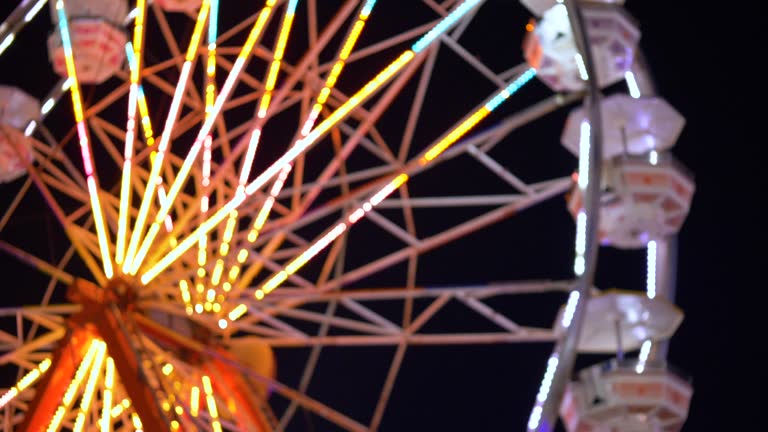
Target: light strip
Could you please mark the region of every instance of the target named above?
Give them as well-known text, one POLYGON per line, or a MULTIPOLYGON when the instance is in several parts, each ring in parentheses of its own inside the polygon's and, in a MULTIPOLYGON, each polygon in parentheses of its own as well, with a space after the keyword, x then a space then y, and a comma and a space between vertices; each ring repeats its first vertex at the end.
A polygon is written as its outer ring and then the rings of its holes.
POLYGON ((265 83, 265 92, 260 102, 258 113, 258 117, 264 118, 270 103, 272 94, 280 68, 288 36, 291 30, 297 4, 298 0, 289 0, 286 9, 282 25, 275 47, 273 60, 270 65, 269 71, 265 83))
POLYGON ((83 395, 80 402, 80 406, 73 429, 73 432, 81 432, 83 429, 86 417, 89 411, 91 402, 96 389, 106 352, 106 343, 99 341, 99 342, 93 365, 87 381, 83 395))
POLYGON ((173 128, 178 116, 183 96, 190 77, 192 64, 198 51, 198 45, 206 20, 210 5, 210 0, 203 0, 182 68, 168 113, 156 155, 153 161, 146 187, 134 227, 122 269, 124 273, 128 273, 138 247, 158 181, 164 158, 168 148, 173 128))
POLYGON ((20 379, 17 384, 12 387, 1 396, 0 397, 0 408, 4 407, 7 404, 23 391, 39 379, 49 368, 51 364, 51 359, 47 358, 40 363, 37 367, 31 370, 20 379))
POLYGON ((142 432, 143 430, 143 426, 139 416, 136 412, 132 412, 134 413, 131 413, 131 417, 132 423, 136 432, 142 432))
POLYGON ((24 22, 27 23, 31 21, 37 14, 47 1, 48 0, 38 0, 38 2, 25 14, 24 18, 24 22))
POLYGON ((30 0, 22 0, 16 8, 0 26, 0 34, 8 33, 0 44, 0 55, 15 41, 17 33, 28 23, 33 19, 48 0, 39 0, 30 6, 30 0), (25 13, 23 19, 19 19, 20 13, 25 13), (24 11, 26 8, 26 14, 24 11))
MULTIPOLYGON (((350 212, 345 219, 321 237, 297 257, 285 266, 285 268, 266 281, 254 294, 257 299, 261 299, 272 291, 293 274, 321 250, 326 247, 381 202, 389 195, 409 180, 407 172, 401 172, 370 197, 367 201, 350 212)), ((422 166, 432 161, 461 137, 508 98, 534 77, 536 73, 534 69, 529 69, 507 86, 495 95, 485 104, 469 116, 455 128, 427 150, 425 154, 419 161, 422 166)))
MULTIPOLYGON (((289 164, 318 140, 356 107, 363 102, 412 60, 416 56, 416 51, 410 49, 405 51, 356 93, 340 106, 303 139, 296 141, 292 147, 281 157, 246 186, 243 194, 238 193, 235 197, 222 207, 175 248, 156 263, 141 276, 141 281, 145 284, 149 282, 197 242, 200 236, 204 235, 225 218, 230 211, 236 209, 244 200, 262 187, 271 178, 280 172, 285 164, 289 164)), ((466 2, 438 23, 439 31, 431 30, 432 35, 428 39, 429 43, 451 26, 463 14, 469 11, 472 7, 465 7, 466 4, 476 5, 479 0, 471 0, 466 2), (451 22, 447 25, 443 25, 447 21, 451 22)), ((200 145, 196 143, 190 151, 190 155, 195 154, 200 145)), ((427 46, 421 38, 417 43, 420 50, 427 46)), ((525 75, 531 77, 536 73, 530 70, 525 75)), ((236 61, 232 71, 236 70, 238 64, 236 61)), ((183 175, 180 170, 179 176, 183 175)), ((152 233, 151 229, 147 236, 152 233)))
POLYGON ((111 429, 111 415, 114 386, 114 375, 115 367, 113 357, 107 357, 106 362, 104 382, 104 389, 102 397, 102 410, 100 422, 101 432, 109 432, 111 429))
POLYGON ((192 417, 198 417, 199 413, 199 409, 200 389, 196 386, 192 386, 190 393, 190 413, 192 417))
POLYGON ((70 383, 62 398, 62 402, 55 412, 47 429, 48 432, 53 432, 57 430, 64 416, 71 405, 81 383, 92 364, 95 356, 99 350, 99 344, 104 342, 93 338, 87 352, 75 373, 74 377, 70 383))
POLYGON ((121 265, 124 258, 130 204, 131 200, 131 180, 136 130, 136 117, 141 65, 142 67, 142 53, 144 29, 144 23, 146 11, 146 0, 137 0, 136 8, 138 12, 135 18, 132 48, 132 53, 128 53, 130 74, 130 81, 124 153, 118 220, 118 231, 117 235, 115 261, 117 265, 121 265))
MULTIPOLYGON (((217 46, 216 42, 218 30, 218 15, 219 5, 218 0, 211 0, 211 12, 209 17, 208 36, 207 62, 205 70, 206 74, 205 87, 205 113, 206 119, 211 115, 216 96, 216 84, 215 80, 216 70, 216 54, 217 46)), ((210 133, 204 139, 203 148, 201 185, 203 190, 200 205, 201 218, 204 219, 209 210, 212 151, 212 137, 210 133)), ((208 236, 201 236, 198 245, 198 276, 203 278, 208 254, 208 236)), ((188 314, 192 310, 191 303, 187 303, 186 310, 188 314)))
POLYGON ((646 279, 647 289, 647 297, 651 299, 655 298, 657 293, 657 287, 656 283, 657 279, 657 241, 652 240, 647 243, 647 275, 646 279))
POLYGON ((548 395, 555 372, 559 363, 559 358, 557 354, 553 354, 548 360, 547 367, 536 398, 536 403, 530 415, 529 420, 527 425, 529 430, 537 428, 541 419, 542 410, 542 406, 548 395))
POLYGON ((84 118, 81 95, 75 67, 71 40, 69 34, 68 21, 63 0, 56 0, 56 9, 59 20, 59 29, 65 56, 65 60, 68 78, 72 80, 70 91, 76 123, 82 157, 90 199, 91 207, 94 219, 105 276, 109 279, 113 276, 113 268, 109 248, 109 239, 98 195, 98 188, 92 165, 92 159, 89 140, 84 118))
POLYGON ((448 15, 426 34, 415 43, 413 45, 411 49, 415 52, 418 53, 431 44, 432 42, 446 31, 470 10, 480 2, 480 0, 467 0, 448 15))
POLYGON ((213 395, 213 391, 210 379, 209 377, 204 375, 202 378, 203 386, 207 404, 209 414, 211 418, 211 423, 213 428, 215 432, 222 432, 220 421, 217 419, 219 418, 218 411, 215 399, 213 395))
POLYGON ((271 13, 275 0, 269 0, 266 7, 262 10, 254 25, 219 94, 209 116, 205 120, 203 124, 168 193, 168 201, 161 207, 140 248, 132 264, 131 262, 130 275, 136 274, 154 238, 157 234, 159 226, 169 211, 172 204, 186 181, 193 162, 197 156, 204 140, 212 128, 214 120, 218 115, 230 93, 254 47, 271 13))
POLYGON ((636 99, 641 97, 641 92, 638 85, 633 72, 629 70, 625 72, 625 80, 631 97, 636 99))

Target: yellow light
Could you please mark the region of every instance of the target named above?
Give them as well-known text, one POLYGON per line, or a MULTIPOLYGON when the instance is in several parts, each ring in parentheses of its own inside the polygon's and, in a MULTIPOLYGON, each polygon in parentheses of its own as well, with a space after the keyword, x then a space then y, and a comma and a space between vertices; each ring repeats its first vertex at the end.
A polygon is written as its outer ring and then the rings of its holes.
POLYGON ((123 399, 121 403, 114 406, 111 411, 110 415, 112 418, 116 418, 120 416, 125 410, 129 408, 131 404, 129 399, 125 398, 127 399, 123 399))
POLYGON ((210 379, 206 374, 202 378, 203 388, 206 395, 211 394, 213 391, 210 379))
POLYGON ((238 254, 237 257, 237 261, 242 264, 247 258, 248 256, 248 251, 245 249, 241 249, 238 254))
MULTIPOLYGON (((211 0, 204 0, 201 6, 193 34, 188 47, 185 63, 182 67, 182 72, 177 84, 162 136, 157 157, 153 160, 145 191, 142 200, 123 265, 123 272, 127 274, 135 274, 137 270, 132 270, 132 266, 139 243, 148 215, 149 209, 155 190, 170 137, 183 94, 189 80, 192 63, 198 50, 198 46, 201 34, 205 24, 211 0)), ((157 233, 150 230, 148 237, 151 233, 153 238, 157 233)), ((170 197, 172 201, 176 197, 170 197)))
POLYGON ((179 283, 181 293, 183 301, 188 305, 191 301, 191 296, 189 290, 188 284, 186 280, 181 280, 179 283))
POLYGON ((51 364, 51 358, 46 358, 34 369, 30 370, 19 382, 0 397, 0 409, 13 399, 21 392, 31 385, 45 373, 51 364))
POLYGON ((200 9, 189 46, 185 58, 186 61, 193 61, 195 58, 202 33, 206 23, 210 5, 210 0, 203 0, 200 9))
POLYGON ((351 52, 351 51, 359 36, 365 24, 364 20, 358 20, 355 24, 350 34, 339 55, 341 60, 346 60, 351 52))
POLYGON ((100 422, 101 432, 109 432, 111 428, 110 414, 112 409, 112 403, 114 380, 114 361, 112 357, 107 357, 106 362, 104 382, 104 387, 105 387, 102 398, 102 410, 100 422))
POLYGON ((244 200, 246 195, 241 193, 227 203, 204 222, 192 233, 164 257, 142 275, 140 279, 143 284, 146 284, 153 279, 166 268, 191 247, 198 242, 199 237, 205 235, 226 217, 229 212, 237 208, 244 200))
POLYGON ((370 81, 321 123, 308 135, 307 140, 313 141, 325 133, 340 120, 345 117, 348 113, 388 80, 398 71, 415 57, 415 53, 411 50, 406 50, 396 59, 370 81))
POLYGON ((167 412, 170 411, 171 407, 169 402, 167 401, 163 401, 162 404, 162 409, 167 412))
POLYGON ((133 425, 137 432, 141 430, 142 430, 143 426, 139 416, 135 412, 131 414, 131 417, 133 425))
POLYGON ((481 120, 491 112, 486 107, 482 107, 481 109, 474 113, 446 136, 426 152, 421 161, 422 165, 434 159, 473 127, 481 120))
POLYGON ((197 273, 198 277, 203 278, 205 277, 206 273, 205 269, 201 267, 202 268, 198 268, 197 273))
POLYGON ((69 408, 82 381, 93 363, 94 358, 100 349, 99 344, 101 341, 93 339, 90 344, 87 352, 77 369, 73 378, 63 396, 61 405, 59 406, 50 422, 47 431, 52 432, 57 430, 62 420, 64 415, 69 408))
POLYGON ((256 291, 257 299, 260 292, 262 296, 269 293, 275 288, 287 279, 288 273, 283 270, 276 274, 266 283, 264 285, 261 290, 256 291))
POLYGON ((215 313, 219 313, 221 310, 221 304, 217 303, 213 303, 212 306, 212 311, 215 313))
MULTIPOLYGON (((174 431, 179 429, 180 427, 179 421, 173 420, 171 422, 171 427, 174 431)), ((179 408, 181 407, 176 407, 179 408)), ((179 415, 181 415, 180 413, 179 415)))
POLYGON ((231 289, 231 284, 228 282, 224 282, 222 285, 222 287, 225 292, 229 292, 231 289))
POLYGON ((222 258, 218 259, 214 268, 211 279, 211 283, 215 286, 219 284, 221 277, 224 265, 224 262, 222 258))
POLYGON ((172 364, 168 363, 166 363, 162 368, 162 373, 166 376, 170 375, 173 371, 174 369, 172 364))
POLYGON ((199 413, 199 407, 200 389, 196 386, 192 386, 190 393, 190 413, 193 417, 197 417, 199 413))
POLYGON ((232 321, 236 321, 237 320, 244 315, 247 311, 247 307, 245 304, 241 304, 236 307, 228 314, 228 318, 232 321))
MULTIPOLYGON (((103 363, 106 356, 106 343, 99 341, 96 357, 93 364, 80 405, 80 410, 78 414, 78 417, 82 415, 84 422, 86 414, 89 412, 91 402, 96 389, 96 386, 99 381, 99 376, 101 373, 103 363)), ((72 432, 82 431, 83 422, 79 428, 75 427, 72 432)))
POLYGON ((237 277, 241 268, 237 265, 233 265, 230 269, 229 272, 228 277, 230 281, 234 281, 237 277))

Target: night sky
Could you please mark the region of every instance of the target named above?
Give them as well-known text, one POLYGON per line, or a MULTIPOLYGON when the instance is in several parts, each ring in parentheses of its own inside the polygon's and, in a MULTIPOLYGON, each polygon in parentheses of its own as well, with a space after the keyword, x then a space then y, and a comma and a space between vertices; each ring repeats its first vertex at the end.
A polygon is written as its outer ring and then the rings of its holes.
MULTIPOLYGON (((655 79, 657 92, 686 118, 686 125, 672 153, 695 174, 696 190, 689 215, 679 235, 676 303, 686 315, 670 346, 669 361, 693 377, 694 393, 685 432, 738 430, 742 425, 756 431, 763 386, 768 385, 762 362, 765 355, 763 275, 766 259, 764 226, 758 222, 764 203, 764 169, 758 168, 765 133, 756 134, 761 70, 748 63, 747 41, 752 37, 746 11, 739 16, 694 4, 627 0, 626 9, 639 21, 642 33, 641 45, 655 79)), ((515 431, 524 429, 551 347, 547 344, 444 347, 410 347, 382 424, 382 431, 515 431)), ((570 278, 574 227, 561 196, 461 240, 455 247, 428 253, 421 261, 420 284, 441 286, 529 278, 570 278)), ((378 386, 395 349, 389 348, 362 348, 354 353, 329 347, 320 363, 318 376, 310 388, 318 398, 365 421, 376 398, 365 386, 378 386)), ((0 59, 0 82, 19 86, 41 98, 54 81, 40 43, 49 26, 46 10, 0 59)), ((576 160, 559 146, 559 135, 569 107, 511 135, 502 145, 539 147, 521 155, 521 148, 509 152, 511 165, 524 170, 529 162, 542 171, 566 174, 576 168, 576 160)), ((531 15, 514 0, 489 0, 481 17, 489 28, 502 28, 507 32, 479 31, 466 37, 491 38, 478 55, 482 57, 497 56, 512 65, 522 61, 520 46, 524 24, 531 15)), ((67 244, 56 221, 32 198, 24 222, 9 225, 0 235, 8 243, 26 245, 40 256, 61 256, 67 244), (29 243, 22 239, 34 230, 29 243)), ((624 252, 602 249, 595 283, 601 288, 644 289, 644 251, 624 252)), ((21 285, 3 284, 8 306, 32 302, 45 287, 45 279, 3 255, 0 259, 0 274, 25 275, 21 285)), ((324 431, 328 426, 320 418, 298 415, 291 430, 324 431)), ((279 357, 278 372, 288 371, 302 364, 302 355, 279 357)), ((548 91, 538 81, 519 97, 537 100, 548 91)), ((6 206, 18 183, 0 186, 0 206, 6 206)), ((449 326, 464 318, 456 311, 447 310, 448 316, 433 324, 449 326)), ((380 0, 381 19, 395 19, 390 0, 380 0)), ((534 320, 540 311, 521 311, 519 305, 500 305, 534 320)), ((606 357, 581 356, 577 366, 585 367, 606 357)), ((435 168, 435 175, 450 175, 456 164, 435 168)), ((15 2, 2 2, 0 16, 6 17, 15 2)), ((552 299, 541 305, 551 317, 552 299)))

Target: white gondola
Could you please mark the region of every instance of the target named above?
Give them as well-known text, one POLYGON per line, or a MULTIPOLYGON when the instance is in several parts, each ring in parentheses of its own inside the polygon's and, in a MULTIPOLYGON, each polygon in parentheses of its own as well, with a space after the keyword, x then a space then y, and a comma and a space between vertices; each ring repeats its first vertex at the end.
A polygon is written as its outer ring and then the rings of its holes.
MULTIPOLYGON (((626 249, 646 248, 648 241, 663 238, 677 233, 681 228, 689 212, 695 188, 694 180, 687 170, 668 153, 633 156, 620 156, 604 163, 603 191, 601 195, 598 237, 602 245, 626 249)), ((575 186, 568 197, 568 209, 575 218, 582 206, 583 196, 581 189, 575 186)))
MULTIPOLYGON (((128 38, 121 26, 128 13, 128 4, 123 0, 68 0, 65 5, 69 25, 68 29, 72 45, 77 76, 80 82, 86 84, 99 84, 111 77, 122 66, 125 59, 125 46, 128 38)), ((48 53, 55 72, 61 76, 68 77, 60 29, 56 27, 48 38, 48 53)), ((57 27, 59 22, 55 2, 50 0, 52 21, 57 27)))
MULTIPOLYGON (((545 12, 559 3, 562 3, 562 0, 521 0, 521 3, 528 8, 531 13, 540 18, 545 12)), ((600 3, 622 5, 626 2, 623 0, 579 0, 580 3, 600 3)))
POLYGON ((580 372, 578 381, 569 383, 560 408, 560 414, 567 432, 680 432, 687 417, 693 390, 690 380, 674 370, 666 362, 656 360, 630 359, 620 360, 614 359, 606 363, 595 365, 580 372))
MULTIPOLYGON (((660 152, 668 150, 674 146, 685 125, 685 118, 663 98, 653 96, 636 98, 623 93, 617 93, 603 98, 600 105, 603 143, 603 159, 608 160, 622 154, 638 155, 653 151, 660 152)), ((582 106, 571 111, 567 119, 560 141, 571 153, 578 156, 583 131, 582 123, 587 121, 589 114, 587 109, 582 106)))
MULTIPOLYGON (((537 77, 555 91, 577 91, 585 88, 586 71, 573 36, 567 11, 563 4, 558 4, 545 12, 536 25, 530 27, 523 44, 523 50, 526 61, 537 70, 537 77)), ((634 56, 640 37, 640 31, 633 18, 620 6, 612 4, 585 2, 580 4, 585 23, 585 28, 594 61, 595 72, 598 84, 603 88, 624 79, 626 72, 631 68, 634 56)))
MULTIPOLYGON (((620 290, 607 290, 599 295, 593 296, 587 300, 586 313, 577 347, 578 351, 583 353, 610 354, 625 350, 629 351, 639 349, 645 340, 661 341, 670 338, 682 322, 684 315, 674 304, 661 297, 649 298, 643 293, 620 290)), ((562 334, 565 330, 568 319, 563 316, 569 309, 562 307, 554 329, 556 334, 562 334)))
POLYGON ((40 104, 35 98, 18 88, 7 86, 0 86, 0 183, 10 182, 26 174, 26 164, 33 160, 32 143, 32 138, 25 136, 25 130, 31 122, 39 117, 40 109, 40 104))

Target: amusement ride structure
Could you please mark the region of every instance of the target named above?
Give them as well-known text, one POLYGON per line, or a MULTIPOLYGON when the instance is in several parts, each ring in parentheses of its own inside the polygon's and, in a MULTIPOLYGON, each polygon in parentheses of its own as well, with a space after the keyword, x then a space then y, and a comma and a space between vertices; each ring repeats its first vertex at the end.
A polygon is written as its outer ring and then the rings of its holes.
MULTIPOLYGON (((488 38, 504 9, 500 1, 275 0, 22 0, 0 25, 0 62, 23 42, 27 25, 51 17, 45 47, 26 54, 45 56, 57 79, 43 98, 31 95, 40 90, 0 84, 0 245, 5 261, 22 262, 49 280, 22 288, 37 304, 1 308, 0 349, 0 427, 4 430, 297 431, 296 410, 306 410, 341 431, 379 430, 408 347, 480 344, 545 343, 553 345, 527 424, 499 425, 499 429, 554 430, 558 422, 569 432, 681 431, 693 390, 691 381, 666 361, 666 345, 684 317, 674 303, 675 236, 687 216, 695 188, 693 177, 670 153, 686 120, 658 94, 639 46, 641 28, 619 0, 521 0, 529 13, 520 48, 488 38), (476 284, 423 287, 429 253, 460 245, 465 238, 515 219, 517 212, 556 199, 575 224, 575 259, 564 280, 547 278, 488 283, 479 266, 476 284), (393 347, 374 402, 364 414, 329 404, 309 391, 317 365, 328 346, 360 351, 376 346, 393 347), (570 169, 551 176, 508 161, 515 131, 534 126, 544 115, 567 111, 558 148, 573 157, 570 169), (595 287, 598 248, 647 251, 646 291, 595 287), (67 241, 68 250, 55 260, 40 255, 11 230, 24 222, 32 194, 41 197, 67 241), (541 309, 539 324, 517 319, 496 301, 542 296, 559 308, 541 309), (296 383, 286 384, 280 353, 307 349, 296 383), (608 361, 575 372, 575 359, 581 352, 611 356, 608 361), (450 308, 459 323, 450 331, 429 325, 450 308), (469 315, 489 324, 481 331, 460 326, 469 315), (537 99, 528 86, 548 94, 537 99)), ((514 240, 499 237, 495 250, 514 240)))

